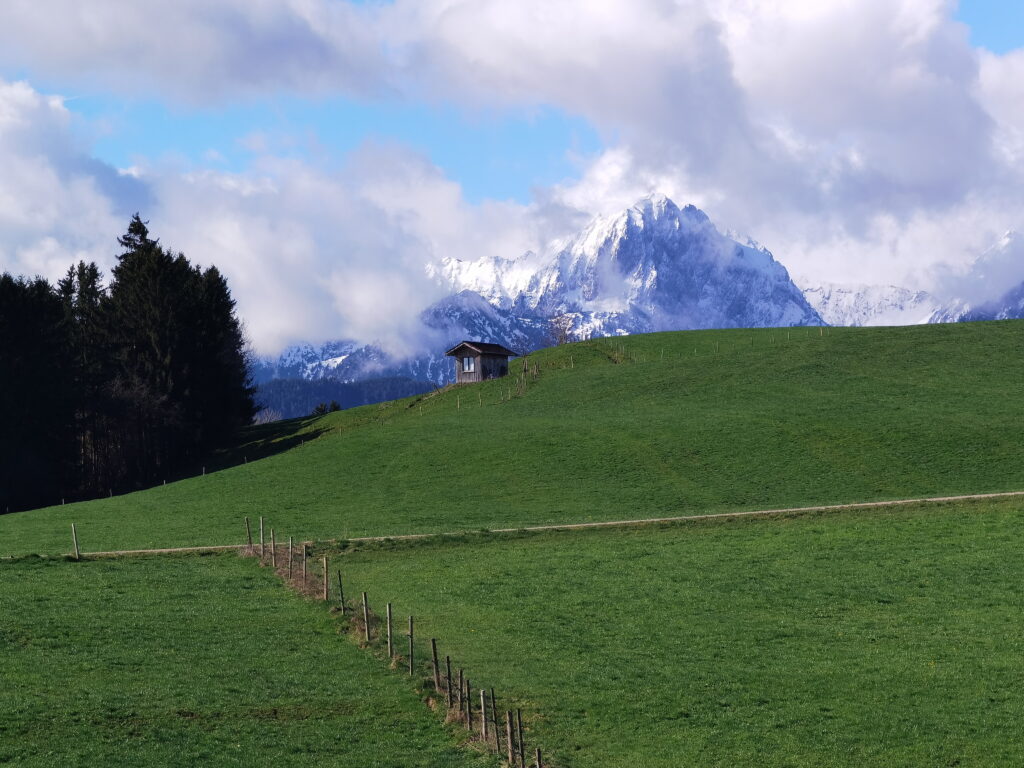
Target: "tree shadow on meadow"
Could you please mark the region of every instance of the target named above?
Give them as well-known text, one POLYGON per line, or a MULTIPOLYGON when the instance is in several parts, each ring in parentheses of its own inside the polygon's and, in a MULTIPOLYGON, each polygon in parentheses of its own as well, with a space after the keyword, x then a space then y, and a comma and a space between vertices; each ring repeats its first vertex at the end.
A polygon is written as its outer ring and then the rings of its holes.
POLYGON ((244 428, 234 446, 216 451, 207 459, 206 468, 207 472, 220 470, 283 453, 321 436, 332 430, 322 424, 314 428, 309 427, 319 419, 315 417, 299 417, 244 428))

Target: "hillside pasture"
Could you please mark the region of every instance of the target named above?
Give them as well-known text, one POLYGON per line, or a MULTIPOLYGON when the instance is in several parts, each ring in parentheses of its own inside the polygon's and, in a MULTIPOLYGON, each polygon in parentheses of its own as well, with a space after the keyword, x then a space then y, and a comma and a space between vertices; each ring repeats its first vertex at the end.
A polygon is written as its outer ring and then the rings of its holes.
POLYGON ((354 595, 365 590, 376 605, 392 600, 397 615, 415 614, 420 637, 436 637, 445 654, 527 712, 527 743, 541 743, 559 768, 714 766, 1000 766, 1024 764, 1024 742, 1017 726, 1024 714, 1024 566, 1018 552, 1024 536, 1024 501, 1005 500, 966 505, 754 519, 715 520, 653 528, 471 537, 458 541, 379 544, 334 556, 354 595))
POLYGON ((85 551, 243 542, 243 516, 265 516, 278 533, 313 539, 480 529, 1024 489, 1021 437, 1024 432, 1024 322, 1010 321, 901 328, 799 328, 667 333, 576 343, 530 355, 529 364, 541 372, 520 385, 515 376, 406 400, 355 409, 278 428, 273 440, 293 448, 255 462, 230 451, 237 465, 131 495, 0 516, 0 556, 69 551, 71 521, 76 522, 85 551))
POLYGON ((253 562, 230 554, 73 562, 30 558, 0 566, 0 659, 0 763, 33 766, 253 765, 447 768, 497 765, 491 758, 459 747, 457 733, 445 729, 404 680, 339 635, 337 622, 328 612, 287 592, 276 578, 253 562))

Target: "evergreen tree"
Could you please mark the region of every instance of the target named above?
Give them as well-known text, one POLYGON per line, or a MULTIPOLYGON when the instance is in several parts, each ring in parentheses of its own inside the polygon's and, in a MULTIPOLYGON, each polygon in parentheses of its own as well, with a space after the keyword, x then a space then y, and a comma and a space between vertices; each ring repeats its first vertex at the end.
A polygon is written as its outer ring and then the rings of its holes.
POLYGON ((199 278, 197 325, 195 336, 198 342, 193 348, 195 353, 190 384, 190 410, 202 428, 201 446, 208 447, 221 444, 243 426, 250 423, 257 410, 253 398, 255 390, 251 385, 245 339, 226 280, 215 267, 209 267, 199 278))
POLYGON ((71 348, 71 375, 74 382, 78 462, 76 487, 69 490, 70 495, 89 494, 96 489, 110 486, 111 472, 110 468, 109 445, 111 403, 106 386, 111 376, 111 363, 103 335, 103 303, 106 294, 102 284, 102 275, 96 264, 81 262, 69 268, 65 277, 57 283, 57 292, 61 299, 71 348))
POLYGON ((60 299, 45 280, 16 278, 6 273, 0 276, 0 430, 0 512, 59 502, 74 464, 74 430, 73 385, 68 368, 70 345, 60 299))
POLYGON ((173 473, 190 472, 210 449, 224 444, 242 427, 250 423, 255 412, 244 336, 226 280, 216 268, 201 270, 180 253, 172 253, 150 237, 147 225, 136 213, 119 242, 122 249, 106 290, 96 264, 74 264, 54 290, 46 281, 0 276, 0 501, 0 511, 56 502, 61 497, 88 496, 156 483, 173 473))
POLYGON ((182 253, 173 254, 150 237, 145 223, 136 214, 119 243, 124 249, 115 268, 105 312, 116 355, 115 394, 123 404, 127 423, 133 426, 123 437, 126 461, 137 466, 126 466, 127 473, 143 480, 156 480, 169 469, 199 460, 201 453, 226 440, 251 420, 255 412, 249 385, 244 340, 226 281, 214 267, 204 272, 191 264, 182 253))

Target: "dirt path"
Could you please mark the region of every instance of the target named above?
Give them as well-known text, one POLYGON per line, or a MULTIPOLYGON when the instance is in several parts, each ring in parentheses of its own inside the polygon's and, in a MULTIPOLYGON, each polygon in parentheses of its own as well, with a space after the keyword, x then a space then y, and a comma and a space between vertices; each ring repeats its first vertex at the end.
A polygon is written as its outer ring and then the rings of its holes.
MULTIPOLYGON (((1020 497, 1024 497, 1024 491, 1007 492, 907 499, 871 502, 784 508, 653 518, 577 523, 551 524, 510 528, 489 529, 488 533, 509 533, 555 531, 617 527, 631 527, 712 519, 721 519, 866 509, 876 509, 921 504, 932 504, 1020 497)), ((241 544, 110 551, 81 553, 83 557, 108 557, 228 551, 244 551, 248 545, 241 544)), ((354 537, 345 540, 355 542, 373 542, 415 540, 465 535, 470 531, 456 531, 441 533, 406 534, 386 536, 354 537)), ((323 543, 336 543, 338 539, 324 539, 323 543)))
POLYGON ((247 549, 247 545, 216 545, 166 548, 91 552, 82 552, 81 557, 111 557, 141 555, 148 555, 213 552, 226 551, 241 551, 247 549))

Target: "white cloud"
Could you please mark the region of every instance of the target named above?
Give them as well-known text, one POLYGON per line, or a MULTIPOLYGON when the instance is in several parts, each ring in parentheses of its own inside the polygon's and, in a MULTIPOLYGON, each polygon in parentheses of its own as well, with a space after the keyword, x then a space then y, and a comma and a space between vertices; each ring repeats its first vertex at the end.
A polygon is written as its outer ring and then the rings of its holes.
POLYGON ((42 96, 26 84, 0 84, 0 212, 0 269, 57 280, 76 259, 96 260, 109 275, 117 250, 116 237, 123 232, 131 213, 140 207, 154 236, 199 264, 215 264, 226 274, 249 334, 260 352, 274 353, 290 342, 345 338, 380 342, 397 354, 413 347, 421 331, 416 316, 444 291, 427 276, 425 264, 446 255, 472 259, 484 253, 516 253, 536 245, 537 225, 528 208, 512 203, 466 204, 459 187, 420 155, 400 146, 366 144, 335 168, 262 154, 248 172, 190 171, 166 165, 136 167, 124 175, 91 160, 72 137, 69 114, 59 100, 42 96))
POLYGON ((103 250, 97 240, 97 233, 109 229, 115 221, 126 220, 126 204, 129 198, 145 198, 144 191, 136 193, 134 180, 122 176, 113 169, 95 161, 74 139, 70 130, 71 116, 58 99, 43 96, 24 83, 10 83, 0 80, 0 188, 0 268, 28 275, 42 275, 52 278, 64 272, 73 261, 100 259, 103 250))
MULTIPOLYGON (((258 158, 247 173, 183 175, 174 168, 142 168, 140 177, 154 196, 154 228, 196 258, 224 263, 257 339, 267 348, 301 336, 343 335, 344 329, 401 336, 426 289, 418 280, 421 262, 438 255, 516 254, 578 226, 585 214, 610 212, 655 189, 705 208, 720 226, 755 236, 806 281, 894 282, 935 288, 1011 228, 1024 226, 1024 52, 999 56, 970 48, 966 27, 953 20, 954 0, 575 0, 400 0, 356 6, 335 0, 183 0, 179 3, 48 0, 7 2, 0 37, 0 62, 78 82, 131 92, 168 92, 185 101, 220 102, 287 91, 458 103, 464 108, 523 110, 548 104, 589 120, 609 144, 578 180, 537 191, 534 204, 466 203, 457 183, 405 148, 367 145, 336 170, 272 158, 274 142, 256 133, 244 140, 258 158), (359 292, 357 277, 367 286, 393 286, 391 306, 359 292)), ((28 89, 31 106, 13 108, 44 128, 29 152, 0 145, 30 164, 0 180, 0 215, 19 222, 3 235, 6 262, 51 265, 68 242, 86 243, 120 208, 109 170, 89 165, 87 151, 69 140, 63 108, 28 89), (30 206, 12 196, 15 187, 36 202, 30 206)))
POLYGON ((192 0, 143 0, 127 3, 116 0, 5 0, 0 28, 0 64, 88 86, 114 87, 121 91, 149 96, 155 92, 196 103, 242 98, 275 90, 297 90, 308 94, 341 89, 349 93, 369 93, 383 88, 380 43, 373 34, 372 7, 331 0, 192 0))

